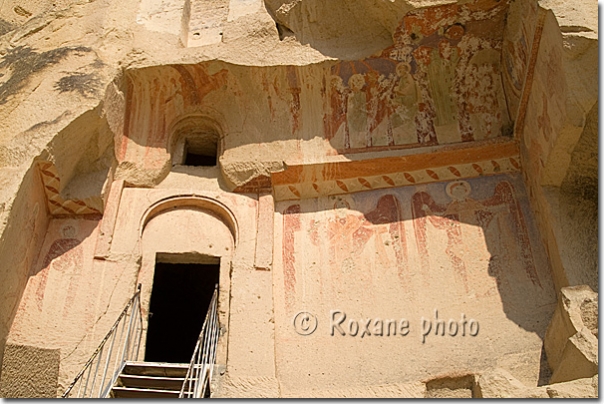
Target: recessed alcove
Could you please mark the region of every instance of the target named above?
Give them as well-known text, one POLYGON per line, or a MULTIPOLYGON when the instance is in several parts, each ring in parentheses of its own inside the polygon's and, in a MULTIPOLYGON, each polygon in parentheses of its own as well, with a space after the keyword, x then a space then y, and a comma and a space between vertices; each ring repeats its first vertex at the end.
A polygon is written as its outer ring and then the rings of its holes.
POLYGON ((218 159, 220 152, 220 131, 215 123, 210 121, 206 118, 199 116, 191 116, 179 120, 173 127, 171 138, 171 146, 172 166, 216 167, 218 164, 218 159))

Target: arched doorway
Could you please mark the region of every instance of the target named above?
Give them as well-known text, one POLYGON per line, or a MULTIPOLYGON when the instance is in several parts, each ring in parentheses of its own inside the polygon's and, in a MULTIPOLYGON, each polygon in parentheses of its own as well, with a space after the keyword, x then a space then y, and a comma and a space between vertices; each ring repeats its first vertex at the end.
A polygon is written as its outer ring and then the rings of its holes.
MULTIPOLYGON (((151 208, 145 218, 141 237, 143 257, 139 281, 143 286, 142 300, 144 315, 147 314, 141 354, 147 362, 189 363, 215 288, 219 296, 218 304, 223 307, 228 304, 229 270, 235 242, 234 221, 224 221, 222 212, 218 212, 209 205, 212 201, 204 198, 189 197, 169 199, 151 208)), ((227 323, 226 314, 219 314, 219 322, 222 328, 227 323)))

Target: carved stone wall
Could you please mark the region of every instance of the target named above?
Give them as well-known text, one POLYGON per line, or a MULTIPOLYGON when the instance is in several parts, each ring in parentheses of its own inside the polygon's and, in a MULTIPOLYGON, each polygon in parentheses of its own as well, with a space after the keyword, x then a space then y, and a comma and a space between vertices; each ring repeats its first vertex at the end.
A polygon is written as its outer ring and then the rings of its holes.
POLYGON ((223 330, 213 395, 218 397, 397 396, 401 397, 594 396, 594 331, 568 336, 557 328, 565 306, 556 301, 571 287, 585 284, 597 291, 597 6, 553 1, 472 0, 468 1, 250 0, 30 1, 4 0, 0 5, 0 359, 0 391, 9 397, 60 394, 90 357, 140 282, 146 314, 157 254, 221 257, 220 317, 223 330), (211 133, 218 149, 217 166, 189 166, 174 151, 188 133, 211 133), (569 363, 583 354, 588 371, 572 375, 547 358, 546 329, 551 336, 562 336, 569 363), (29 389, 18 387, 34 368, 53 370, 29 389))

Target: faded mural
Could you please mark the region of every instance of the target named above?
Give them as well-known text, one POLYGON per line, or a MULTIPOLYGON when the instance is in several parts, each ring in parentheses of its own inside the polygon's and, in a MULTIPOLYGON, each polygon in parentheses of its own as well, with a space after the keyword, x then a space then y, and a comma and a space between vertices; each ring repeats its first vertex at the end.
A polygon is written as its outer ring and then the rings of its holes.
POLYGON ((504 34, 502 51, 503 75, 503 82, 511 118, 515 121, 519 111, 524 85, 527 80, 527 76, 531 70, 529 66, 537 51, 538 46, 533 43, 540 38, 543 22, 539 15, 539 10, 537 2, 530 0, 512 2, 510 6, 509 15, 523 18, 508 18, 504 34))
POLYGON ((531 214, 521 174, 501 174, 493 176, 416 185, 295 201, 281 201, 276 204, 275 248, 273 279, 275 315, 276 350, 283 366, 276 368, 287 388, 300 389, 300 380, 313 377, 335 389, 348 387, 350 378, 384 384, 426 379, 442 371, 443 362, 448 364, 447 373, 480 371, 481 366, 496 366, 524 376, 527 385, 537 384, 538 376, 525 370, 538 368, 541 358, 542 339, 556 303, 549 262, 531 214), (438 334, 436 326, 426 331, 426 318, 434 324, 440 319, 448 323, 473 318, 480 324, 475 337, 438 334), (299 318, 299 312, 314 315, 316 330, 310 335, 301 337, 291 324, 299 318), (408 334, 387 333, 378 326, 384 321, 408 319, 408 334), (334 363, 347 372, 330 372, 334 363), (333 323, 340 323, 344 333, 335 330, 333 323), (286 363, 296 363, 297 367, 287 367, 286 363))
MULTIPOLYGON (((159 169, 168 163, 169 139, 173 123, 187 114, 202 113, 219 122, 224 133, 246 133, 245 139, 224 135, 223 151, 234 156, 238 147, 278 140, 307 141, 318 136, 325 139, 325 154, 371 151, 398 148, 408 148, 477 141, 512 135, 512 124, 503 86, 511 85, 518 94, 527 71, 529 44, 533 27, 515 27, 507 40, 503 40, 510 0, 483 0, 418 9, 410 12, 403 17, 393 35, 393 45, 366 59, 323 63, 302 69, 292 65, 251 68, 215 61, 193 65, 174 65, 160 69, 148 69, 129 75, 130 83, 126 101, 125 139, 115 145, 118 161, 140 162, 146 168, 159 169)), ((287 150, 296 158, 303 158, 297 147, 287 150)))
MULTIPOLYGON (((522 150, 529 170, 535 180, 535 187, 539 185, 540 174, 547 163, 548 159, 563 125, 566 114, 566 99, 569 87, 563 78, 563 50, 560 42, 548 36, 541 39, 539 55, 535 61, 535 73, 531 85, 531 91, 526 110, 526 119, 523 131, 524 146, 522 150)), ((551 14, 543 23, 545 29, 553 30, 557 23, 551 14)))
MULTIPOLYGON (((77 304, 87 287, 95 281, 92 271, 92 259, 95 238, 90 236, 98 225, 98 221, 94 220, 56 219, 51 222, 37 263, 32 266, 28 284, 11 330, 11 339, 21 338, 35 323, 37 329, 56 329, 74 321, 89 325, 93 324, 93 307, 77 304)), ((33 340, 28 342, 34 344, 46 339, 46 343, 51 343, 49 335, 29 335, 33 340)))
POLYGON ((359 61, 341 62, 332 67, 330 76, 326 79, 325 88, 327 102, 324 123, 325 136, 337 150, 347 152, 394 146, 423 146, 479 140, 510 134, 510 121, 503 89, 501 57, 505 19, 509 1, 480 1, 461 5, 455 4, 417 10, 409 13, 404 17, 394 35, 394 44, 376 56, 359 61))
POLYGON ((291 312, 302 305, 308 296, 320 294, 324 302, 346 293, 347 285, 355 285, 369 295, 378 294, 382 286, 400 290, 401 299, 416 301, 419 291, 429 292, 436 272, 454 298, 495 299, 511 299, 529 294, 538 300, 551 298, 552 288, 548 262, 530 216, 523 184, 518 174, 498 176, 398 188, 292 202, 279 202, 278 209, 282 214, 281 260, 283 269, 283 297, 287 310, 291 312), (309 287, 309 277, 315 287, 309 287))

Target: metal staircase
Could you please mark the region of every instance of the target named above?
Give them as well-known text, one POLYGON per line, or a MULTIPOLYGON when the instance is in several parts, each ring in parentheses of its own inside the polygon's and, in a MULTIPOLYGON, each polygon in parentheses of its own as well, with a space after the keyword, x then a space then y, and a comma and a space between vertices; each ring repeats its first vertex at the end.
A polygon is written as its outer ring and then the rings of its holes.
POLYGON ((205 398, 210 396, 210 384, 216 357, 216 347, 219 334, 217 307, 217 285, 211 300, 190 364, 143 362, 137 361, 143 328, 140 306, 140 284, 138 289, 92 356, 64 393, 62 398, 205 398))
POLYGON ((102 398, 107 397, 118 376, 121 372, 126 362, 132 360, 137 361, 143 328, 140 304, 140 297, 141 285, 139 284, 137 290, 91 357, 62 396, 62 398, 102 398))
POLYGON ((219 329, 217 307, 217 303, 218 285, 216 285, 203 326, 196 344, 182 388, 180 392, 179 398, 208 398, 210 395, 210 384, 212 377, 216 356, 217 341, 219 336, 219 329))
POLYGON ((184 383, 189 364, 162 363, 144 362, 127 362, 111 390, 109 396, 111 398, 178 398, 184 383))

